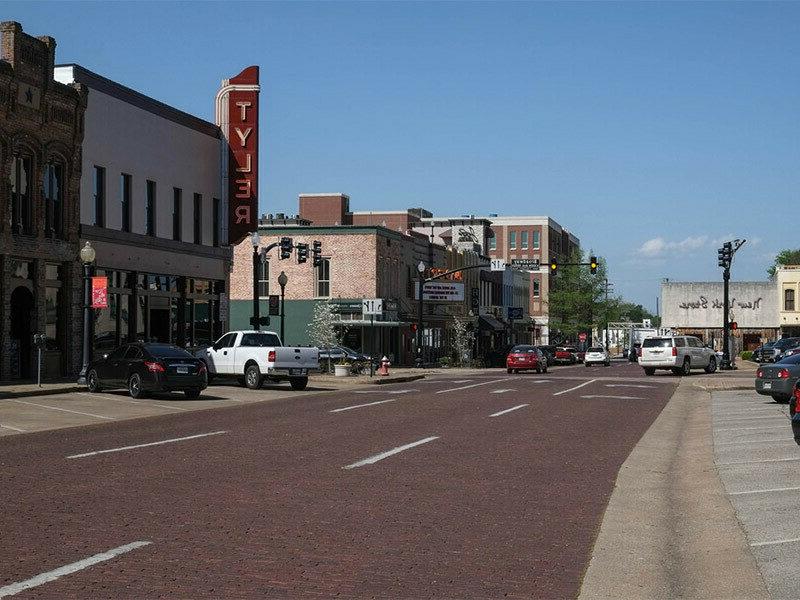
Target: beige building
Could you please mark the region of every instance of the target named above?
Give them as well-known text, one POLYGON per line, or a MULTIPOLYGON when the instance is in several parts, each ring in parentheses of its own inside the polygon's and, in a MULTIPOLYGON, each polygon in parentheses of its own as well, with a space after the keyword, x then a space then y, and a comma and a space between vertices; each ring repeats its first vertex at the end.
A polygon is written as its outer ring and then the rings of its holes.
POLYGON ((779 324, 782 337, 789 337, 800 336, 800 265, 790 265, 777 268, 775 277, 779 298, 779 324))

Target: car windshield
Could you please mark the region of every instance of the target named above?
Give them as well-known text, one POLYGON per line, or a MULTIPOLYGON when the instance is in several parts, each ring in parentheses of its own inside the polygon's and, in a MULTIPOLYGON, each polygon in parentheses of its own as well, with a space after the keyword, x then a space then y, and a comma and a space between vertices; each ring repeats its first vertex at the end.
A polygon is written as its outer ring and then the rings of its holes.
POLYGON ((644 348, 653 348, 662 347, 667 348, 672 347, 672 338, 648 338, 643 341, 642 346, 644 348))
POLYGON ((512 347, 510 351, 512 353, 522 353, 531 352, 535 350, 532 346, 524 345, 519 345, 512 347))
POLYGON ((244 347, 275 347, 280 346, 278 336, 272 333, 268 333, 250 333, 244 334, 240 345, 244 347))
POLYGON ((157 358, 193 358, 191 354, 184 350, 175 346, 169 345, 147 345, 145 348, 149 354, 157 358))
POLYGON ((588 352, 595 353, 602 353, 604 352, 604 348, 600 347, 590 347, 588 350, 588 352))
POLYGON ((796 365, 800 364, 800 354, 795 354, 784 358, 778 361, 776 364, 791 365, 796 365))

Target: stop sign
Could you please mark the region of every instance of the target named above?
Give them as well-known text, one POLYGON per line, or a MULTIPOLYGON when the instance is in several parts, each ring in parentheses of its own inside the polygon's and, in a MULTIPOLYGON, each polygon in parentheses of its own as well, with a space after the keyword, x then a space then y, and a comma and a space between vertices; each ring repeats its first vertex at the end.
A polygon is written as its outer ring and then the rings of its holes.
POLYGON ((578 335, 580 341, 582 342, 586 341, 587 338, 587 334, 585 333, 580 333, 579 336, 578 335))

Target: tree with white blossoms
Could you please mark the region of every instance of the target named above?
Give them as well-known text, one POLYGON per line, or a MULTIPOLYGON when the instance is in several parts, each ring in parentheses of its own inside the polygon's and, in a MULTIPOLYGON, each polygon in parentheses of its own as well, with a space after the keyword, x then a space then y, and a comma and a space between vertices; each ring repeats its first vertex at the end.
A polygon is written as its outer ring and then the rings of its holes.
POLYGON ((469 321, 456 316, 453 319, 452 331, 453 333, 453 342, 454 348, 457 354, 458 365, 463 366, 464 358, 472 349, 474 342, 474 332, 468 328, 469 321))
MULTIPOLYGON (((338 321, 334 312, 332 304, 327 301, 317 303, 314 308, 312 317, 307 329, 308 334, 313 344, 319 348, 328 349, 339 344, 339 342, 335 326, 338 321)), ((328 370, 330 370, 330 353, 328 353, 328 370)))

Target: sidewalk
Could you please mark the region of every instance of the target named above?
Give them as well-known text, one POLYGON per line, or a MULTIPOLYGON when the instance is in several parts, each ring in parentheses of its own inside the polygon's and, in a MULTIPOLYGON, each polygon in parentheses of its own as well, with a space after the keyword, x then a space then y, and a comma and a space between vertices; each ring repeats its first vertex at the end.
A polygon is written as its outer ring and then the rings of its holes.
POLYGON ((61 379, 53 381, 42 382, 40 388, 35 381, 23 381, 5 384, 0 384, 0 400, 4 399, 61 394, 85 390, 85 386, 79 386, 76 379, 61 379))

